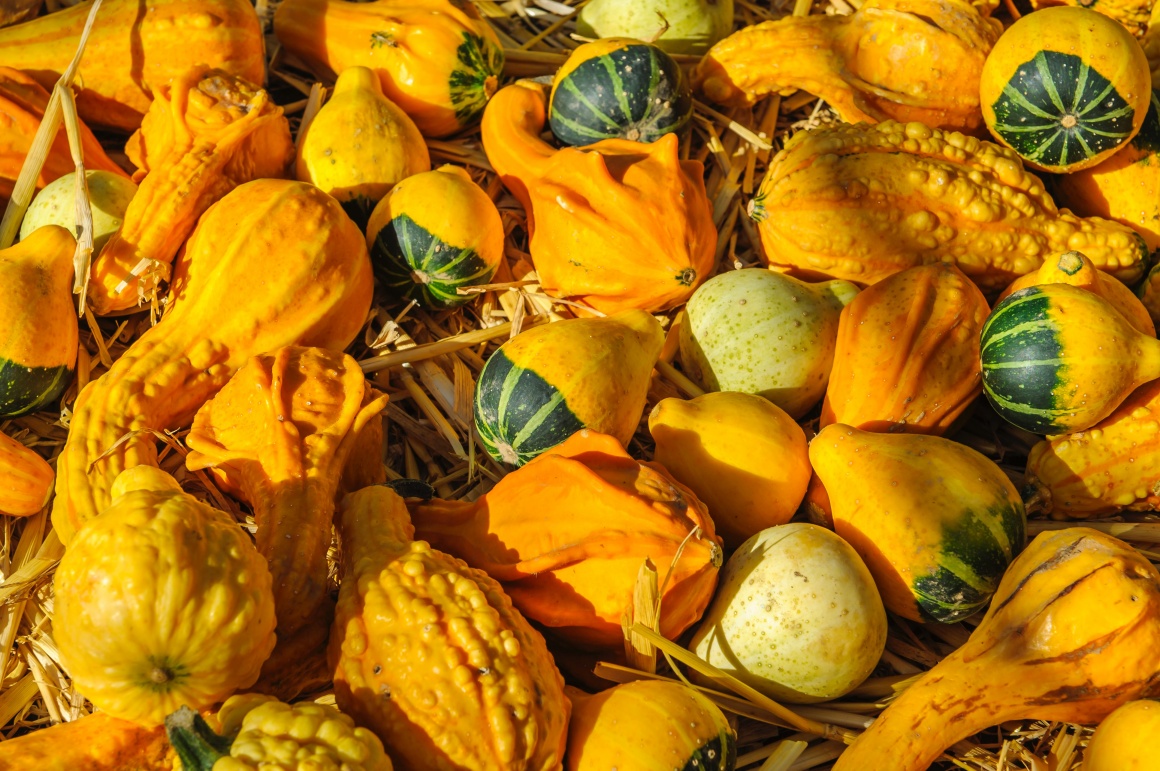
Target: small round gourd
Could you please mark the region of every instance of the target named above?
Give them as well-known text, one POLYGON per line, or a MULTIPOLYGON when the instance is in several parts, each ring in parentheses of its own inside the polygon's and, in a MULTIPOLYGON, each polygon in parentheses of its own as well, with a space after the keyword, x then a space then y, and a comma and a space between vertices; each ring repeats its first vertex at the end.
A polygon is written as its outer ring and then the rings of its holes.
POLYGON ((1016 21, 1000 38, 985 61, 980 82, 980 100, 986 125, 998 141, 1016 151, 1033 169, 1062 173, 1092 166, 1110 156, 1134 137, 1143 124, 1151 94, 1151 76, 1147 59, 1136 39, 1119 23, 1095 11, 1073 6, 1058 6, 1037 11, 1016 21))
MULTIPOLYGON (((93 221, 93 256, 98 255, 107 240, 121 228, 124 216, 130 202, 137 190, 137 185, 127 178, 111 172, 98 170, 86 170, 86 180, 93 221)), ((62 227, 72 233, 76 233, 76 201, 75 186, 76 176, 75 172, 56 179, 36 194, 26 212, 20 228, 20 239, 25 239, 35 230, 43 225, 52 224, 62 227)))
POLYGON ((553 133, 563 144, 574 146, 588 145, 604 139, 618 138, 645 143, 652 143, 667 133, 681 133, 692 118, 692 97, 689 85, 676 61, 657 46, 629 38, 606 38, 579 46, 555 75, 549 103, 549 123, 553 133))
POLYGON ((397 184, 374 208, 367 227, 367 246, 377 278, 393 295, 416 300, 425 308, 450 309, 471 301, 472 295, 457 294, 457 288, 487 283, 494 274, 503 255, 504 233, 502 221, 493 201, 460 166, 444 165, 438 169, 417 174, 397 184))
POLYGON ((1086 771, 1156 771, 1160 766, 1155 745, 1156 738, 1160 735, 1160 701, 1149 699, 1140 699, 1128 702, 1115 710, 1099 724, 1086 749, 1082 769, 1086 771))
POLYGON ((589 38, 628 37, 650 40, 667 53, 702 55, 712 46, 731 32, 734 20, 734 0, 590 0, 577 14, 576 27, 578 35, 589 38))

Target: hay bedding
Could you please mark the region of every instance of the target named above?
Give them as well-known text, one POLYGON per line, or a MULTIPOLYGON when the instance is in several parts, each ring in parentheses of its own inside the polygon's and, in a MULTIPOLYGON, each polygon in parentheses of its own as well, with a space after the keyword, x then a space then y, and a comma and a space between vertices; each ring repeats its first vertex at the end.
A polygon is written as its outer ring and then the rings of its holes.
MULTIPOLYGON (((377 297, 363 337, 349 349, 373 383, 391 397, 385 414, 388 438, 384 460, 389 478, 425 479, 441 497, 473 499, 486 491, 507 472, 485 454, 471 426, 474 381, 491 350, 524 328, 570 315, 570 305, 540 293, 527 249, 524 212, 491 171, 475 131, 446 141, 428 141, 433 165, 448 162, 464 166, 498 204, 506 229, 506 257, 491 285, 475 289, 482 296, 460 311, 433 313, 377 297)), ((26 519, 0 518, 0 735, 9 738, 90 713, 93 706, 75 691, 60 665, 52 634, 52 575, 63 549, 51 530, 47 510, 26 519)), ((844 699, 822 705, 792 708, 795 720, 728 693, 713 697, 736 719, 739 735, 739 768, 786 771, 828 768, 843 744, 789 727, 804 721, 827 724, 832 734, 861 731, 904 684, 963 643, 980 616, 949 626, 921 626, 892 617, 887 648, 873 677, 844 699)), ((697 102, 691 141, 684 151, 705 163, 706 182, 720 234, 717 246, 719 271, 760 265, 758 236, 744 209, 773 153, 792 132, 838 121, 822 101, 800 92, 727 113, 697 102)), ((1079 768, 1079 754, 1092 729, 1073 725, 1027 721, 1007 723, 954 746, 935 769, 1065 771, 1079 768)), ((550 76, 577 45, 567 13, 587 0, 473 0, 477 8, 493 24, 506 48, 508 78, 550 76)), ((60 412, 44 412, 0 423, 0 428, 52 461, 62 448, 76 391, 104 371, 152 321, 155 308, 121 319, 82 319, 76 382, 64 397, 60 412)), ((998 462, 1018 483, 1033 438, 1001 422, 981 399, 972 418, 956 438, 998 462)), ((269 90, 296 127, 317 108, 319 93, 312 74, 282 52, 272 34, 268 34, 269 90)), ((185 471, 182 430, 162 437, 161 465, 192 491, 233 512, 252 531, 254 522, 245 509, 214 488, 207 475, 185 471)), ((737 27, 792 14, 852 12, 862 0, 805 0, 765 3, 735 0, 737 27)), ((640 669, 561 650, 558 661, 567 678, 580 684, 620 682, 650 675, 640 669)), ((661 398, 695 396, 701 392, 674 366, 675 340, 668 341, 643 415, 661 398)), ((1156 562, 1151 544, 1160 543, 1160 518, 1131 514, 1131 525, 1087 523, 1126 538, 1156 562)), ((645 416, 628 450, 637 458, 652 458, 645 416)), ((121 150, 125 136, 99 135, 112 157, 129 166, 121 150)), ((648 643, 638 634, 632 663, 648 669, 648 643)), ((267 29, 277 0, 255 0, 267 29)), ((660 657, 659 676, 673 677, 674 658, 660 657)), ((1062 524, 1032 521, 1030 535, 1062 524)), ((47 0, 46 13, 77 0, 47 0)), ((332 702, 328 693, 310 697, 332 702)), ((637 588, 648 598, 647 581, 637 588)), ((697 59, 676 57, 687 66, 697 59)))

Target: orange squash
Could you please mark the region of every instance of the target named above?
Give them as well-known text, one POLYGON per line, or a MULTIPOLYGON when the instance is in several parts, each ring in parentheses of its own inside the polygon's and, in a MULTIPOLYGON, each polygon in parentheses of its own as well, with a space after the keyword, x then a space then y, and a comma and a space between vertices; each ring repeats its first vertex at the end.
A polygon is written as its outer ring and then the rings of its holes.
POLYGON ((164 728, 160 726, 149 728, 111 716, 104 712, 96 712, 80 719, 33 731, 0 743, 0 771, 79 771, 173 771, 173 763, 176 757, 171 748, 164 728))
POLYGON ((53 469, 41 456, 6 434, 0 433, 0 513, 15 516, 29 516, 43 509, 52 493, 54 477, 53 469))

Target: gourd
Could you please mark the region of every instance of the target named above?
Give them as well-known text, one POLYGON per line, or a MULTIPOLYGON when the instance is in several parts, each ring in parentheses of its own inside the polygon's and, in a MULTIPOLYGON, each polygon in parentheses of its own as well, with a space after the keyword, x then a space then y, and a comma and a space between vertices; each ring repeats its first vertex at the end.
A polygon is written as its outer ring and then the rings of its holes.
POLYGON ((1039 535, 1009 567, 986 615, 963 646, 950 654, 897 697, 838 760, 832 771, 860 771, 876 767, 888 756, 892 771, 923 771, 949 746, 987 727, 1010 720, 1023 719, 1095 724, 1124 702, 1140 697, 1153 685, 1160 666, 1160 573, 1141 555, 1117 539, 1086 528, 1073 528, 1039 535))
POLYGON ((996 412, 1010 423, 1033 433, 1054 434, 1090 428, 1111 413, 1135 388, 1160 376, 1160 341, 1137 330, 1111 303, 1091 291, 1065 284, 1049 284, 1021 289, 997 304, 981 332, 981 356, 984 392, 996 412))
POLYGON ((1073 249, 1084 252, 1098 268, 1131 285, 1143 276, 1149 251, 1139 235, 1121 224, 1095 218, 1081 218, 1057 208, 1038 178, 1026 171, 1014 151, 955 132, 944 132, 921 125, 888 122, 875 125, 846 125, 797 132, 774 158, 749 211, 758 226, 767 262, 805 277, 842 278, 868 285, 911 266, 951 261, 986 292, 1000 290, 1016 278, 1036 270, 1045 259, 1073 249))
POLYGON ((715 45, 698 66, 693 76, 694 88, 716 103, 734 106, 750 105, 769 93, 787 94, 799 88, 820 97, 847 122, 914 121, 939 128, 972 130, 982 125, 978 92, 984 61, 1002 30, 998 21, 983 16, 965 0, 867 0, 853 14, 794 16, 744 27, 715 45))
POLYGON ((1139 40, 1148 60, 1152 73, 1153 89, 1160 89, 1160 6, 1153 2, 1150 16, 1148 29, 1139 40))
POLYGON ((392 294, 404 299, 414 299, 424 308, 445 309, 457 307, 472 300, 472 294, 458 294, 458 289, 489 283, 504 256, 504 227, 495 203, 463 168, 447 164, 429 172, 418 173, 395 185, 375 207, 367 226, 367 246, 377 278, 392 294))
POLYGON ((279 4, 274 17, 274 32, 286 50, 307 63, 321 76, 334 75, 354 66, 369 67, 378 75, 384 95, 411 118, 425 137, 444 137, 474 124, 498 85, 504 62, 503 49, 497 36, 472 5, 451 0, 376 0, 354 4, 345 0, 287 0, 279 4))
POLYGON ((656 445, 653 458, 684 486, 689 487, 711 512, 716 531, 730 551, 761 530, 790 521, 804 497, 811 474, 805 433, 784 410, 760 396, 728 391, 708 393, 688 401, 676 398, 664 398, 653 408, 647 423, 656 445))
POLYGON ((622 771, 671 771, 675 769, 702 769, 706 771, 732 771, 737 758, 735 733, 718 706, 696 690, 678 682, 658 680, 642 680, 620 684, 591 695, 569 685, 565 688, 573 709, 569 727, 567 771, 606 771, 611 767, 622 771))
POLYGON ((1036 10, 1057 5, 1079 6, 1093 9, 1119 22, 1136 38, 1141 39, 1150 27, 1150 16, 1155 14, 1153 0, 1105 0, 1087 5, 1079 0, 1029 0, 1030 9, 1036 10))
POLYGON ((1155 766, 1155 752, 1150 740, 1160 733, 1160 702, 1150 699, 1140 699, 1126 703, 1115 710, 1099 724, 1085 751, 1083 768, 1087 771, 1148 771, 1155 766))
POLYGON ((986 606, 1011 561, 1024 545, 1026 516, 1017 490, 998 465, 965 445, 938 436, 875 433, 836 423, 823 428, 810 444, 810 462, 828 494, 835 530, 866 560, 888 610, 910 620, 950 623, 966 618, 986 606))
POLYGON ((983 66, 979 96, 986 125, 999 142, 1014 149, 1034 169, 1062 173, 1093 166, 1110 156, 1139 132, 1151 98, 1151 75, 1143 50, 1124 26, 1097 11, 1075 6, 1056 6, 1037 11, 1016 21, 996 43, 983 66))
POLYGON ((6 434, 0 433, 0 514, 23 517, 35 514, 46 506, 51 495, 54 478, 54 470, 40 455, 6 434))
POLYGON ((944 262, 914 267, 888 277, 859 293, 841 312, 833 362, 819 424, 843 423, 867 430, 944 435, 981 392, 982 387, 979 357, 979 335, 990 309, 980 290, 957 268, 944 262))
POLYGON ((129 311, 156 292, 158 281, 169 276, 169 266, 205 210, 236 187, 254 179, 284 177, 293 148, 288 121, 264 89, 224 71, 201 66, 187 71, 154 90, 154 100, 140 128, 128 141, 128 153, 139 169, 136 176, 141 185, 126 210, 123 225, 94 259, 87 293, 97 315, 129 311))
POLYGON ((246 534, 232 517, 183 492, 174 478, 154 467, 141 466, 123 471, 111 487, 112 505, 73 538, 55 574, 53 630, 62 663, 78 689, 105 713, 149 726, 159 724, 183 703, 201 710, 254 683, 275 642, 275 622, 270 571, 246 534))
POLYGON ((866 564, 849 544, 827 529, 801 522, 771 527, 752 536, 731 556, 720 577, 720 591, 688 645, 698 656, 772 698, 793 703, 811 703, 840 697, 863 682, 876 666, 886 644, 887 621, 883 604, 866 564))
MULTIPOLYGON (((76 98, 80 118, 93 125, 131 131, 139 126, 151 103, 153 92, 197 65, 219 68, 252 83, 264 83, 265 63, 261 27, 253 6, 248 0, 151 0, 146 14, 138 0, 105 0, 88 39, 75 83, 82 86, 76 98)), ((0 31, 0 66, 16 67, 29 72, 46 89, 51 89, 74 56, 90 9, 82 3, 0 31)), ((105 168, 96 165, 86 146, 85 168, 105 168)), ((65 172, 74 170, 70 161, 65 172)))
POLYGON ((417 536, 498 580, 521 613, 571 644, 602 650, 622 647, 621 617, 632 605, 637 575, 647 557, 666 580, 660 592, 659 633, 674 640, 701 617, 712 596, 723 554, 706 506, 658 464, 633 461, 614 438, 584 430, 506 477, 475 502, 434 500, 411 506, 417 536))
POLYGON ((1141 129, 1132 140, 1107 159, 1095 166, 1057 177, 1054 181, 1055 194, 1060 204, 1083 216, 1096 216, 1116 221, 1133 228, 1145 241, 1151 251, 1160 248, 1160 95, 1154 90, 1141 129))
POLYGON ((342 578, 329 652, 338 707, 383 739, 400 767, 448 771, 460 769, 550 771, 562 765, 570 709, 561 677, 541 635, 526 622, 493 578, 417 540, 403 500, 386 486, 372 486, 346 496, 341 507, 342 578))
POLYGON ((587 43, 575 49, 554 76, 549 103, 549 124, 554 135, 563 145, 580 146, 615 138, 650 143, 669 133, 682 134, 690 124, 693 112, 692 93, 678 63, 659 47, 631 38, 612 37, 587 43))
POLYGON ((677 136, 667 135, 652 144, 607 139, 587 147, 555 149, 539 137, 545 126, 547 97, 544 85, 524 80, 500 90, 485 110, 482 126, 483 145, 491 165, 528 214, 529 249, 543 290, 553 297, 570 298, 607 314, 630 309, 661 311, 682 304, 713 270, 717 235, 699 161, 680 161, 677 136))
POLYGON ((642 311, 628 311, 610 317, 565 320, 529 329, 503 344, 487 361, 477 380, 474 400, 475 424, 487 454, 499 462, 520 466, 585 428, 611 435, 626 446, 639 424, 647 397, 652 369, 660 354, 665 335, 656 319, 642 311))
POLYGON ((680 361, 690 377, 711 391, 737 391, 761 395, 798 419, 823 397, 831 369, 841 310, 859 291, 845 280, 810 284, 779 273, 755 268, 724 272, 705 283, 690 299, 679 331, 680 361))
POLYGON ((165 732, 160 726, 148 727, 112 716, 105 712, 95 712, 82 718, 26 733, 0 743, 0 771, 25 771, 30 768, 39 771, 148 771, 173 771, 171 748, 165 732))
MULTIPOLYGON (((272 571, 278 643, 265 665, 257 688, 287 698, 331 679, 324 665, 327 632, 334 613, 329 591, 327 553, 331 545, 331 524, 345 464, 363 430, 378 431, 379 447, 375 457, 381 459, 381 413, 388 398, 371 388, 352 357, 326 349, 289 346, 252 358, 196 415, 186 441, 190 450, 185 463, 190 470, 212 469, 220 487, 250 505, 257 528, 254 541, 272 571)), ((385 482, 380 459, 377 482, 385 482)))
POLYGON ((332 198, 308 184, 283 180, 257 180, 237 187, 206 211, 176 260, 168 310, 160 322, 142 334, 103 376, 89 383, 77 397, 65 446, 57 462, 57 485, 52 517, 54 527, 66 546, 75 530, 108 505, 111 480, 125 467, 156 463, 156 447, 149 431, 188 425, 197 411, 255 354, 293 344, 341 349, 352 341, 365 321, 373 291, 373 279, 362 235, 332 198))
MULTIPOLYGON (((0 44, 0 199, 9 198, 38 130, 50 97, 49 92, 24 72, 3 65, 7 50, 0 44)), ((53 181, 75 171, 66 133, 60 130, 51 144, 36 183, 36 188, 43 188, 53 181)), ((82 149, 87 170, 106 171, 127 179, 127 175, 109 158, 89 128, 82 121, 79 126, 82 149)), ((0 29, 0 39, 9 31, 0 29)))
POLYGON ((592 0, 580 9, 576 21, 577 35, 587 38, 628 37, 651 41, 656 46, 669 53, 702 55, 711 46, 730 33, 734 20, 734 0, 592 0))
POLYGON ((392 771, 392 765, 378 737, 366 728, 356 726, 351 718, 332 706, 308 701, 286 704, 271 697, 257 694, 232 695, 209 721, 185 706, 165 718, 166 733, 179 758, 178 770, 187 771, 257 771, 268 768, 307 771, 332 768, 344 771, 392 771))
POLYGON ((296 165, 296 179, 313 184, 336 198, 359 225, 364 226, 374 205, 397 183, 409 176, 430 170, 429 153, 418 128, 402 109, 384 97, 379 80, 372 70, 359 66, 343 70, 336 83, 332 97, 319 111, 299 138, 296 165))
POLYGON ((0 370, 0 417, 12 417, 47 408, 59 399, 72 380, 78 352, 78 324, 72 293, 75 240, 65 229, 48 224, 15 245, 0 251, 0 370))
MULTIPOLYGON (((130 201, 137 190, 137 185, 121 174, 105 171, 86 170, 86 183, 93 226, 93 254, 98 253, 111 236, 120 228, 130 201)), ((26 239, 37 229, 45 225, 57 225, 72 233, 76 233, 76 175, 75 171, 51 182, 36 194, 29 205, 20 226, 20 239, 26 239)))

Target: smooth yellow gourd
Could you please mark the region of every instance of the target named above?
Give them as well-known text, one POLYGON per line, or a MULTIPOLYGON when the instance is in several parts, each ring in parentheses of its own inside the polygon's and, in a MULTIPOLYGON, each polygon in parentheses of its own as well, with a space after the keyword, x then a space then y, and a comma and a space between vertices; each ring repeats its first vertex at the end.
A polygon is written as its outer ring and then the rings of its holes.
POLYGON ((1160 758, 1155 743, 1160 734, 1160 702, 1148 698, 1128 702, 1114 711, 1100 723, 1084 754, 1083 771, 1157 771, 1160 767, 1160 758))

